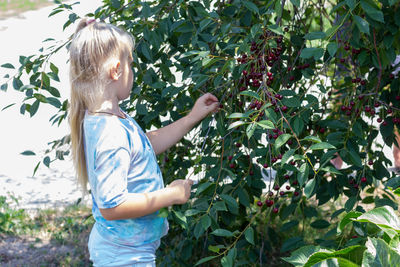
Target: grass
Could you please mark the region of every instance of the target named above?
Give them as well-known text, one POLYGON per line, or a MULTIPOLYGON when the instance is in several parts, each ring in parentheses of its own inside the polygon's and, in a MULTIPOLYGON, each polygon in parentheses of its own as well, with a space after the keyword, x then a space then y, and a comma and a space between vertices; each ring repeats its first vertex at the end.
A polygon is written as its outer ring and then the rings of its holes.
MULTIPOLYGON (((16 208, 11 208, 9 203, 3 195, 0 199, 0 266, 90 266, 89 254, 87 248, 87 242, 94 220, 91 214, 90 208, 83 205, 72 205, 60 210, 50 209, 39 211, 35 216, 30 216, 25 210, 16 208)), ((16 201, 11 196, 11 201, 16 201)))
POLYGON ((33 10, 52 4, 52 1, 46 0, 0 0, 0 19, 3 19, 12 16, 14 16, 26 11, 33 10))

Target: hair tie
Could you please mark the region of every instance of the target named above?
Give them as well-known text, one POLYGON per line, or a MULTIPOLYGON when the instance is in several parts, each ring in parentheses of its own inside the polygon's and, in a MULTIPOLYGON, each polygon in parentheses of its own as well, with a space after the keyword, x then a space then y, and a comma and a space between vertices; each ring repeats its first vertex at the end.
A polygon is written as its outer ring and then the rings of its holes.
POLYGON ((96 21, 94 18, 90 18, 92 19, 88 19, 86 22, 86 24, 87 26, 92 23, 96 21))

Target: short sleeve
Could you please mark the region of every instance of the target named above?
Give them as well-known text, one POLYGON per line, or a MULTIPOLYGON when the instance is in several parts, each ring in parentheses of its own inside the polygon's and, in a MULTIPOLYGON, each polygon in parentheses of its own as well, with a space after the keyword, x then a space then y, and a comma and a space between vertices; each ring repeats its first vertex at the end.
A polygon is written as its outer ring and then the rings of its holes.
POLYGON ((92 191, 95 200, 98 207, 103 209, 116 207, 126 200, 128 192, 127 189, 127 177, 130 166, 130 158, 129 139, 126 132, 120 127, 106 129, 100 137, 97 144, 94 159, 94 168, 93 173, 95 177, 94 192, 92 191))

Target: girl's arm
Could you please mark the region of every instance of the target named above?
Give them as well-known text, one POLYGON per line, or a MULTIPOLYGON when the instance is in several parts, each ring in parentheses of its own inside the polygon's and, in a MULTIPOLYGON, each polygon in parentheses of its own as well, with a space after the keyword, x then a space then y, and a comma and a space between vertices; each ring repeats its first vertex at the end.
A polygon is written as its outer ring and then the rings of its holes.
POLYGON ((107 220, 118 220, 134 218, 145 216, 153 213, 165 207, 171 206, 175 204, 183 204, 187 202, 190 196, 191 188, 193 181, 191 180, 175 180, 165 188, 153 192, 145 193, 132 193, 128 194, 128 198, 122 203, 114 208, 100 209, 102 216, 107 220))
POLYGON ((203 119, 209 114, 218 110, 219 104, 218 100, 213 94, 207 93, 199 98, 196 102, 193 108, 189 114, 175 122, 168 125, 162 128, 146 133, 146 134, 150 141, 156 154, 162 153, 169 148, 174 145, 187 133, 199 122, 203 119))

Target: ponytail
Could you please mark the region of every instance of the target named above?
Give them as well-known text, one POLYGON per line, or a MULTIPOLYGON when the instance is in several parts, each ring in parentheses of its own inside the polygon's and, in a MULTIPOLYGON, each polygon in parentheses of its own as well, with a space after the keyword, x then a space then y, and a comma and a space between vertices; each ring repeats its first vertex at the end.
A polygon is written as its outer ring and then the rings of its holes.
POLYGON ((83 121, 85 113, 86 108, 83 102, 79 98, 76 93, 75 90, 71 90, 70 103, 70 112, 69 116, 71 135, 71 150, 73 162, 79 184, 85 193, 87 191, 87 187, 88 179, 85 154, 84 149, 84 144, 83 121))
POLYGON ((69 119, 71 134, 71 154, 77 177, 78 182, 86 194, 87 190, 88 175, 84 147, 84 135, 83 122, 86 110, 94 104, 99 95, 103 94, 106 85, 109 81, 105 64, 110 57, 124 55, 132 52, 134 45, 133 39, 131 35, 114 25, 98 22, 93 19, 84 18, 78 24, 69 49, 70 59, 70 84, 71 88, 69 114, 69 119))

